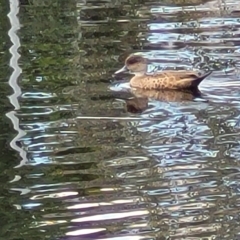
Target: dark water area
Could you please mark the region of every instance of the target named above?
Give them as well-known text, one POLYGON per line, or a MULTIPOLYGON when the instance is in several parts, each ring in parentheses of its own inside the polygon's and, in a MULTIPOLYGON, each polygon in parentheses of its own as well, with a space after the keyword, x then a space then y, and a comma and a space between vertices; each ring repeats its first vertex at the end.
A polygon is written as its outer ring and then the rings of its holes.
POLYGON ((10 0, 0 2, 1 23, 0 28, 0 76, 1 80, 0 121, 1 130, 0 139, 1 150, 0 173, 1 181, 0 210, 1 220, 0 239, 28 240, 35 239, 67 240, 90 239, 133 240, 148 239, 188 240, 207 239, 240 239, 240 100, 240 3, 234 0, 167 0, 161 1, 127 0, 82 0, 76 1, 10 0), (152 62, 152 68, 157 66, 162 69, 209 70, 214 71, 200 85, 201 95, 168 91, 131 92, 129 85, 130 74, 114 75, 115 71, 123 66, 125 58, 131 53, 142 54, 152 62))

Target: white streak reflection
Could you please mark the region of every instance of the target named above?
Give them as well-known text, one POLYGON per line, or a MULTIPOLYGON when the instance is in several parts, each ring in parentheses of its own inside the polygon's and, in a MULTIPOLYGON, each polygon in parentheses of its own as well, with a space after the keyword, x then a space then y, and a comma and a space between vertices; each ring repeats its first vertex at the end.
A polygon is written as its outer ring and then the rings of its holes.
POLYGON ((11 57, 9 65, 12 67, 13 71, 9 79, 9 84, 13 90, 13 94, 9 96, 9 99, 11 103, 14 107, 14 111, 10 111, 5 115, 12 121, 14 129, 18 132, 17 136, 10 142, 10 146, 15 150, 18 152, 22 159, 21 163, 15 167, 19 167, 23 165, 27 160, 26 156, 26 152, 20 147, 17 144, 17 140, 24 136, 25 135, 25 131, 21 130, 19 126, 19 120, 17 116, 16 118, 16 113, 15 111, 20 109, 20 107, 18 99, 21 94, 21 89, 19 85, 18 84, 18 79, 21 73, 22 73, 22 69, 19 67, 18 62, 20 55, 18 52, 18 50, 20 46, 20 41, 18 36, 16 32, 20 29, 20 24, 17 14, 18 16, 19 10, 19 1, 17 0, 9 0, 10 7, 10 11, 8 15, 8 17, 10 21, 11 27, 8 33, 9 36, 12 43, 12 45, 9 50, 12 56, 11 57))

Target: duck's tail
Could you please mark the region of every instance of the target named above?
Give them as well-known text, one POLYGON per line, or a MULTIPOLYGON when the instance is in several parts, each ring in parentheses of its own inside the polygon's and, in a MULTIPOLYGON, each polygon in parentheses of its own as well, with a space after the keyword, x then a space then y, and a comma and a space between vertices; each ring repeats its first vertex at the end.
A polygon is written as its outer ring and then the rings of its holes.
POLYGON ((197 88, 200 83, 213 72, 211 71, 206 72, 208 73, 204 73, 200 72, 200 74, 193 82, 192 80, 191 88, 197 88))

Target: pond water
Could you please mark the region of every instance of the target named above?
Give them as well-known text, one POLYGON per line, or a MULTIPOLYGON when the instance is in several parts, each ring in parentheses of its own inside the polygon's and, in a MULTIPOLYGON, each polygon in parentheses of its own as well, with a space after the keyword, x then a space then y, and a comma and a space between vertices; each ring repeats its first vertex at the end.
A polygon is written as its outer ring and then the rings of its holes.
POLYGON ((0 200, 1 223, 0 238, 20 240, 43 239, 75 240, 80 239, 110 239, 114 240, 141 239, 190 239, 240 239, 240 144, 240 99, 240 4, 233 0, 167 0, 161 1, 129 0, 81 0, 77 1, 43 0, 10 0, 0 1, 1 23, 0 29, 1 105, 1 191, 0 200), (201 94, 196 96, 177 92, 146 93, 145 97, 135 97, 129 90, 129 74, 114 75, 115 71, 123 66, 125 57, 132 53, 142 54, 161 69, 197 69, 214 71, 200 85, 201 94))

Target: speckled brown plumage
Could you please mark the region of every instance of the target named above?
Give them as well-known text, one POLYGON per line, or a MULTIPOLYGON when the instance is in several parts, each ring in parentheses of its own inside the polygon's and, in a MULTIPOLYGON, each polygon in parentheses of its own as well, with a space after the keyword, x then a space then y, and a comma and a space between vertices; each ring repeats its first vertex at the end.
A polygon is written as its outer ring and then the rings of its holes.
POLYGON ((154 89, 158 90, 159 89, 186 89, 197 88, 198 86, 204 78, 208 76, 210 73, 200 76, 195 72, 191 72, 169 71, 164 71, 153 75, 145 74, 141 76, 134 76, 130 81, 130 85, 133 87, 151 90, 154 89))
POLYGON ((125 61, 125 65, 123 68, 116 72, 117 73, 127 70, 131 71, 135 75, 130 81, 131 87, 139 88, 149 90, 172 89, 176 90, 187 89, 193 89, 198 87, 202 80, 208 76, 211 72, 206 73, 202 74, 198 72, 190 71, 165 71, 153 73, 146 73, 147 69, 147 60, 141 56, 137 55, 130 55, 125 61))

